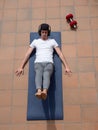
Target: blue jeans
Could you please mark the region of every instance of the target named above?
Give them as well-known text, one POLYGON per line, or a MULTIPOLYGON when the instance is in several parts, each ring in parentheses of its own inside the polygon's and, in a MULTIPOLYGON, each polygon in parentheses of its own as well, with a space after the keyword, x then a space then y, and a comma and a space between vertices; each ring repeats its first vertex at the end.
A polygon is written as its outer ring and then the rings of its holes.
POLYGON ((45 63, 41 62, 43 63, 36 63, 34 64, 35 74, 35 79, 36 89, 42 89, 43 86, 43 89, 48 89, 50 84, 50 79, 53 72, 53 67, 54 69, 53 64, 54 63, 43 62, 45 63))

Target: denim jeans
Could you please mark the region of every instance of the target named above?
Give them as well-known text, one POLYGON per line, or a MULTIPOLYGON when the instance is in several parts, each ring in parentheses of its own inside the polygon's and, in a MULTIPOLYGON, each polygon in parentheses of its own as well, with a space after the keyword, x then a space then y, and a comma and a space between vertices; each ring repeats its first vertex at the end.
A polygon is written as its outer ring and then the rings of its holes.
POLYGON ((35 79, 36 89, 42 89, 43 86, 43 89, 48 89, 49 88, 51 75, 52 75, 54 66, 53 63, 47 62, 43 62, 39 63, 34 63, 35 75, 35 79))

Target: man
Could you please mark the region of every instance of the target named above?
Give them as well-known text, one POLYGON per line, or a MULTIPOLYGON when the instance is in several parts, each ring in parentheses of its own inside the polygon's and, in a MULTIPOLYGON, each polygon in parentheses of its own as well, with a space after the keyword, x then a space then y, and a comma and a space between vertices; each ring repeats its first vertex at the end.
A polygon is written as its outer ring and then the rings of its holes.
POLYGON ((50 36, 51 31, 51 27, 47 24, 46 23, 42 23, 39 27, 38 29, 38 33, 40 36, 40 38, 36 39, 33 40, 28 49, 22 62, 20 66, 16 71, 16 75, 19 76, 23 74, 24 72, 24 68, 30 56, 34 49, 35 47, 36 51, 36 57, 34 62, 35 76, 35 81, 37 93, 36 91, 35 96, 39 98, 40 99, 44 99, 44 101, 47 97, 47 93, 49 88, 50 83, 50 79, 53 72, 53 67, 54 69, 53 65, 54 61, 53 63, 53 50, 55 50, 60 58, 63 64, 65 69, 65 74, 66 72, 69 76, 71 73, 71 71, 65 58, 62 52, 59 47, 57 42, 53 39, 51 39, 47 36, 50 36), (43 89, 42 87, 43 85, 43 89))

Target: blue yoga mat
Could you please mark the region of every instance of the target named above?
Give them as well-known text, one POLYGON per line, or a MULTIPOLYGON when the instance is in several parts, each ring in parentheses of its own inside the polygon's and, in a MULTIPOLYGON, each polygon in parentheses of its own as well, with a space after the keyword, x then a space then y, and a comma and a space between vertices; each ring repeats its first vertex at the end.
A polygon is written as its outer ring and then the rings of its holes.
MULTIPOLYGON (((61 61, 55 51, 54 52, 54 70, 53 74, 51 78, 51 81, 48 93, 48 96, 46 100, 41 100, 35 97, 36 90, 35 81, 34 63, 35 57, 35 50, 32 54, 29 60, 29 70, 28 87, 28 95, 27 112, 27 120, 63 120, 63 103, 62 86, 62 66, 61 61)), ((61 48, 61 33, 59 32, 51 32, 51 36, 50 37, 55 39, 61 48)), ((39 38, 39 36, 37 32, 31 32, 30 35, 30 44, 35 38, 39 38)))

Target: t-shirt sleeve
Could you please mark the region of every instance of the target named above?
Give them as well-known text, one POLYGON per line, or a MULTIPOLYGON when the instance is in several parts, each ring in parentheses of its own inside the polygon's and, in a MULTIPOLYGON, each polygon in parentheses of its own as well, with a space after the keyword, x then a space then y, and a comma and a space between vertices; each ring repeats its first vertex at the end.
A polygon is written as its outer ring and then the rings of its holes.
POLYGON ((36 39, 32 41, 30 45, 31 48, 35 48, 36 46, 35 47, 36 43, 36 39))
POLYGON ((53 47, 58 47, 59 46, 55 39, 51 39, 53 40, 53 47))

